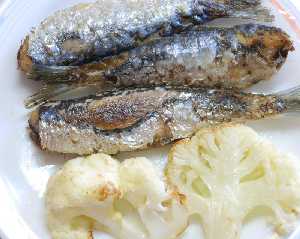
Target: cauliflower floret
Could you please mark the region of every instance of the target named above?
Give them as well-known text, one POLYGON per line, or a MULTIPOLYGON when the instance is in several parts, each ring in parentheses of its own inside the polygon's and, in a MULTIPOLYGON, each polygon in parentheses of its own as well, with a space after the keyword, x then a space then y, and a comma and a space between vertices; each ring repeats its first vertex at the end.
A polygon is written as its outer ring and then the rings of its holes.
POLYGON ((144 158, 134 158, 125 160, 120 167, 120 176, 122 179, 121 183, 121 187, 126 193, 126 198, 133 204, 137 205, 137 207, 142 207, 142 206, 151 204, 151 206, 156 207, 160 205, 162 201, 168 197, 168 193, 166 192, 165 185, 162 179, 158 175, 157 169, 153 167, 153 164, 148 160, 144 158))
POLYGON ((181 232, 185 229, 187 222, 187 211, 174 196, 168 193, 166 187, 157 170, 150 161, 144 158, 138 158, 126 160, 122 163, 120 163, 109 156, 102 154, 98 154, 85 158, 78 158, 67 162, 63 168, 49 180, 46 198, 46 203, 48 215, 48 224, 51 234, 54 239, 92 239, 92 234, 94 229, 104 230, 116 238, 144 239, 157 239, 176 238, 177 234, 181 232))
POLYGON ((122 193, 119 186, 119 162, 106 155, 93 155, 85 159, 79 158, 69 161, 65 165, 57 174, 50 178, 47 189, 46 202, 48 218, 48 226, 54 239, 79 239, 92 238, 92 230, 94 222, 93 216, 103 219, 102 224, 106 225, 108 222, 107 218, 111 218, 115 216, 114 220, 117 221, 117 217, 113 207, 113 201, 121 196, 122 193), (89 216, 91 217, 84 217, 84 215, 89 216), (96 212, 100 212, 99 216, 96 212))
POLYGON ((150 161, 144 158, 127 159, 120 167, 120 176, 122 179, 122 189, 126 192, 124 196, 131 204, 136 206, 140 218, 148 233, 148 238, 157 239, 175 238, 178 234, 182 233, 187 226, 187 213, 186 208, 180 205, 180 201, 175 198, 173 199, 171 195, 167 191, 164 181, 159 177, 157 169, 155 169, 150 161))
POLYGON ((227 125, 216 128, 210 128, 201 130, 191 139, 184 140, 176 144, 170 152, 168 164, 165 171, 168 181, 176 191, 184 197, 190 214, 197 214, 201 216, 203 228, 207 239, 235 239, 240 238, 240 232, 244 219, 256 208, 265 206, 273 211, 273 219, 278 233, 288 233, 289 226, 294 222, 299 211, 300 201, 300 175, 299 167, 291 157, 287 155, 280 154, 272 144, 260 137, 252 130, 245 126, 238 126, 227 125))
POLYGON ((176 144, 171 151, 166 169, 166 183, 160 176, 159 172, 150 161, 145 158, 133 158, 120 163, 109 156, 103 154, 99 154, 84 158, 78 158, 70 161, 56 174, 49 181, 46 198, 48 225, 53 239, 93 239, 93 229, 103 230, 118 239, 171 239, 175 238, 184 231, 188 223, 188 217, 195 214, 200 215, 206 239, 238 239, 243 222, 252 211, 259 207, 269 207, 273 212, 273 222, 279 234, 287 233, 295 221, 299 211, 300 201, 300 173, 298 165, 290 156, 281 154, 267 141, 261 138, 252 130, 244 126, 219 126, 221 127, 200 130, 198 134, 189 140, 184 140, 176 144))

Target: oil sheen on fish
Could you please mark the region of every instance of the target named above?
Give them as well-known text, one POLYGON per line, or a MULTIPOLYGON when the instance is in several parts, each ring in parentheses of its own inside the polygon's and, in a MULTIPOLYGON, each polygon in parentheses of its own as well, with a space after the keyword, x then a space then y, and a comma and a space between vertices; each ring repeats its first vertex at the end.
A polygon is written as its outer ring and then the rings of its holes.
POLYGON ((242 89, 250 86, 259 81, 270 79, 280 68, 285 61, 289 52, 293 50, 293 45, 288 35, 278 28, 255 24, 247 24, 224 29, 222 28, 192 29, 186 32, 150 42, 144 45, 112 57, 107 57, 98 62, 75 67, 66 67, 62 68, 52 67, 42 67, 32 78, 39 78, 50 83, 67 83, 71 85, 59 86, 53 90, 57 86, 50 85, 28 100, 28 105, 35 105, 46 100, 53 95, 59 94, 63 89, 67 90, 75 88, 79 85, 89 84, 97 82, 97 87, 106 89, 110 86, 127 86, 176 85, 203 86, 215 87, 238 88, 242 89))
POLYGON ((78 4, 73 7, 58 11, 46 19, 35 29, 27 36, 21 47, 18 55, 20 68, 26 72, 30 72, 33 64, 52 65, 76 65, 93 61, 101 58, 105 56, 113 55, 127 49, 135 47, 148 38, 157 35, 170 35, 176 32, 184 30, 192 25, 201 24, 217 18, 226 17, 249 17, 270 20, 271 18, 268 11, 261 6, 260 0, 145 0, 141 1, 131 0, 99 0, 93 3, 78 4))
POLYGON ((191 136, 201 127, 226 122, 242 122, 248 120, 256 120, 291 111, 299 111, 300 101, 300 88, 280 94, 265 95, 246 93, 225 89, 218 89, 178 87, 157 87, 152 88, 124 89, 104 92, 98 95, 72 100, 60 101, 48 103, 40 107, 32 113, 29 122, 32 137, 40 146, 44 150, 62 153, 72 153, 82 155, 98 152, 113 154, 124 151, 132 151, 158 145, 164 145, 176 140, 191 136))

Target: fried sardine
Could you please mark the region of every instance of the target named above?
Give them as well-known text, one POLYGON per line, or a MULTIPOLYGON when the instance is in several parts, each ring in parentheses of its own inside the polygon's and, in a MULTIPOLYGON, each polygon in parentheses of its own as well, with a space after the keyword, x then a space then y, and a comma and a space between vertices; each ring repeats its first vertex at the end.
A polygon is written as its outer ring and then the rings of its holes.
POLYGON ((176 140, 192 136, 200 128, 208 125, 226 122, 243 122, 249 120, 255 120, 280 114, 291 111, 299 111, 300 101, 300 90, 296 89, 281 94, 267 95, 244 93, 238 91, 221 89, 195 88, 191 89, 187 87, 158 87, 154 88, 124 89, 104 92, 93 96, 71 100, 51 102, 40 107, 32 113, 29 122, 32 137, 40 146, 43 150, 84 155, 100 152, 111 154, 115 154, 122 151, 131 151, 145 148, 156 145, 164 145, 176 140))
POLYGON ((110 87, 134 86, 141 87, 155 85, 179 85, 219 87, 244 89, 259 81, 270 79, 278 71, 285 61, 289 52, 293 50, 293 45, 288 35, 278 28, 255 24, 247 24, 228 28, 217 28, 191 29, 186 32, 152 41, 147 44, 111 57, 107 57, 97 62, 80 66, 58 67, 41 67, 31 77, 45 81, 49 84, 35 95, 28 99, 27 106, 43 103, 52 97, 81 86, 92 84, 99 89, 106 89, 110 87))
POLYGON ((258 18, 264 20, 271 20, 268 10, 262 7, 260 0, 149 0, 142 1, 130 0, 98 0, 92 3, 87 3, 79 4, 63 10, 58 11, 46 19, 26 37, 19 51, 18 59, 20 68, 26 72, 31 72, 33 66, 38 65, 55 65, 59 66, 72 65, 78 65, 96 60, 106 56, 114 55, 128 49, 133 48, 141 44, 146 40, 150 38, 171 35, 175 32, 183 31, 193 25, 197 25, 202 24, 217 18, 226 17, 258 18))

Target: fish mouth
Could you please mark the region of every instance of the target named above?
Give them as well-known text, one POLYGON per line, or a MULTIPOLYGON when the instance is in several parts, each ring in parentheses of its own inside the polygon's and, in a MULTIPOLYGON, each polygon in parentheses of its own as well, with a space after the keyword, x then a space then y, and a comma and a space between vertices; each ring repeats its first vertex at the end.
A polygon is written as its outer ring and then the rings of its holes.
POLYGON ((32 140, 39 146, 41 146, 41 140, 39 134, 39 113, 37 110, 32 112, 28 121, 29 127, 29 133, 32 140))
POLYGON ((289 53, 295 50, 295 49, 292 42, 290 41, 288 41, 284 46, 279 49, 278 50, 274 55, 274 59, 277 63, 276 68, 278 70, 282 67, 285 62, 287 58, 289 53))
MULTIPOLYGON (((273 54, 270 55, 270 57, 273 61, 277 62, 277 64, 276 68, 279 70, 287 59, 289 53, 295 50, 293 43, 289 36, 285 33, 281 31, 280 31, 276 34, 267 37, 270 39, 265 40, 270 43, 269 47, 273 48, 273 54)), ((266 46, 268 46, 267 43, 266 46)))
POLYGON ((17 56, 18 64, 18 68, 24 72, 27 73, 31 72, 32 68, 32 59, 28 56, 29 42, 29 37, 27 36, 24 41, 23 41, 21 46, 18 52, 17 56))
POLYGON ((295 50, 293 43, 289 36, 286 33, 279 29, 276 29, 272 31, 265 34, 264 38, 262 40, 264 46, 264 50, 260 49, 260 54, 261 52, 265 59, 269 64, 274 65, 274 63, 277 70, 278 70, 282 67, 285 62, 287 58, 289 53, 295 50))
POLYGON ((293 43, 289 35, 279 28, 262 25, 252 24, 246 24, 238 29, 237 38, 240 43, 244 46, 254 50, 257 52, 267 60, 267 62, 271 63, 277 60, 278 57, 286 58, 289 52, 294 50, 293 43))

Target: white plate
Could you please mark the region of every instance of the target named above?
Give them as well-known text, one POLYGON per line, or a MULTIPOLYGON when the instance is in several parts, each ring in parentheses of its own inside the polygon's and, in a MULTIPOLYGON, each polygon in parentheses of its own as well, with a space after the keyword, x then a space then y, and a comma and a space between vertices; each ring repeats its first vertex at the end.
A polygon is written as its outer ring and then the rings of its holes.
MULTIPOLYGON (((18 48, 23 37, 46 16, 56 10, 83 0, 66 0, 62 1, 56 0, 48 1, 26 0, 0 0, 0 50, 0 70, 1 74, 0 115, 0 232, 2 239, 46 239, 50 238, 45 225, 43 201, 43 196, 48 178, 64 162, 64 158, 58 155, 42 153, 31 141, 26 130, 27 125, 28 113, 23 106, 23 100, 37 88, 36 83, 25 80, 17 69, 16 56, 18 48)), ((276 8, 277 24, 287 31, 295 41, 296 51, 290 55, 287 62, 278 75, 271 81, 262 83, 255 87, 255 91, 272 92, 298 85, 300 85, 300 29, 296 19, 300 14, 289 0, 272 0, 267 3, 276 8), (289 14, 283 10, 289 10, 289 14)), ((299 116, 294 117, 283 117, 249 124, 261 134, 269 138, 282 150, 290 152, 300 156, 299 140, 300 136, 300 125, 299 116)), ((272 229, 266 227, 262 220, 258 220, 247 226, 243 233, 243 239, 252 238, 266 238, 272 229)), ((150 158, 159 163, 159 159, 165 157, 167 149, 156 150, 147 153, 150 158)), ((192 239, 201 238, 195 233, 189 233, 185 238, 192 239)), ((290 238, 300 238, 300 233, 295 232, 290 238)), ((126 157, 131 154, 124 154, 119 157, 126 157)), ((292 0, 297 2, 300 0, 292 0)), ((142 152, 138 154, 146 154, 142 152)))

